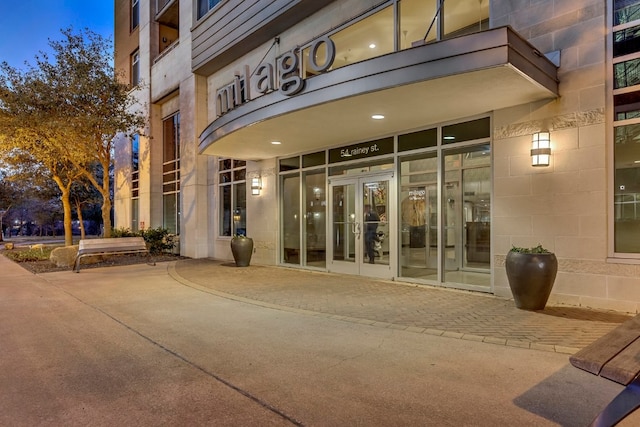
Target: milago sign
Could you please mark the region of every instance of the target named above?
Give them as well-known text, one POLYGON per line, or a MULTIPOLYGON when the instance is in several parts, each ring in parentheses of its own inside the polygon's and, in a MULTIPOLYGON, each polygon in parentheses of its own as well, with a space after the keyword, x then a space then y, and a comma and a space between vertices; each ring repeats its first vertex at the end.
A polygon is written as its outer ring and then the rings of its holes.
MULTIPOLYGON (((233 81, 216 91, 216 106, 219 117, 236 107, 252 100, 252 89, 255 88, 257 92, 256 97, 277 90, 287 97, 300 93, 304 88, 305 81, 301 74, 300 64, 301 60, 300 49, 296 48, 285 53, 276 59, 275 64, 268 63, 259 65, 251 74, 249 66, 245 65, 242 73, 237 73, 233 81)), ((308 66, 311 70, 317 73, 326 72, 333 64, 335 57, 335 44, 327 35, 315 40, 310 46, 308 66), (324 44, 326 51, 325 60, 318 65, 316 56, 319 49, 324 44)))

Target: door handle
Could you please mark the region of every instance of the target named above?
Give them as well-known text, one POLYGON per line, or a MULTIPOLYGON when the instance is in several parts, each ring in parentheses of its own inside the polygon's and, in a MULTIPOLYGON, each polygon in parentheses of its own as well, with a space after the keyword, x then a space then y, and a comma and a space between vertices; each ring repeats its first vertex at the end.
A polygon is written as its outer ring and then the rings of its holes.
POLYGON ((360 223, 358 222, 354 222, 352 226, 352 231, 356 238, 359 239, 361 232, 360 223))

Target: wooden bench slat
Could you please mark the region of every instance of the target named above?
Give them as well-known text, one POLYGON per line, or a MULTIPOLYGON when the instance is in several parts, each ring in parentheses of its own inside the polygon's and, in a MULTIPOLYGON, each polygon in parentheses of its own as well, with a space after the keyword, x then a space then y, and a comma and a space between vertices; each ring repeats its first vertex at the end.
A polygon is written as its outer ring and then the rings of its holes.
POLYGON ((640 371, 640 339, 637 339, 619 353, 605 364, 600 373, 600 376, 616 382, 623 385, 628 385, 637 375, 640 371))
POLYGON ((598 375, 604 366, 618 354, 621 350, 626 348, 640 336, 640 316, 635 316, 614 329, 591 344, 576 353, 570 357, 571 364, 576 367, 598 375))

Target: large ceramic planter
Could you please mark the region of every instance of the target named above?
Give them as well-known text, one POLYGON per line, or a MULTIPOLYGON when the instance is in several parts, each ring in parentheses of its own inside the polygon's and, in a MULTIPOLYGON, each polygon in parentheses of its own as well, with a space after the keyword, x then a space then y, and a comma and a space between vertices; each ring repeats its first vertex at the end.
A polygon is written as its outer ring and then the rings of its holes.
POLYGON ((507 276, 516 306, 521 309, 528 310, 541 310, 545 307, 553 286, 557 272, 558 265, 556 257, 553 253, 544 253, 540 254, 515 252, 511 251, 507 255, 505 264, 507 276))
POLYGON ((253 242, 252 238, 244 237, 234 237, 231 241, 231 248, 235 263, 237 267, 244 267, 249 266, 251 258, 253 251, 253 242))

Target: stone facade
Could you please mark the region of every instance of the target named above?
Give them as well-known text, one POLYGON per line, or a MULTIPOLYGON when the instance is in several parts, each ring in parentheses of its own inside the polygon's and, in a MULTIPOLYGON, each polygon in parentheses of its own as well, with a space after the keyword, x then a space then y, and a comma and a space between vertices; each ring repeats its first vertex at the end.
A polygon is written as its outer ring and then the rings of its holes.
MULTIPOLYGON (((504 258, 512 246, 535 246, 539 243, 555 253, 559 261, 559 271, 550 302, 634 312, 640 308, 640 259, 614 258, 612 246, 611 204, 612 136, 607 49, 607 37, 611 31, 607 18, 607 2, 596 0, 490 0, 489 27, 494 28, 508 25, 558 65, 559 97, 488 111, 492 119, 491 293, 507 297, 511 296, 504 268, 504 258), (550 167, 531 168, 531 134, 541 131, 551 132, 552 150, 550 167)), ((378 0, 356 0, 327 2, 326 6, 280 32, 277 45, 270 38, 237 59, 211 65, 198 62, 195 74, 189 65, 199 47, 192 44, 192 29, 200 37, 216 25, 211 19, 196 23, 191 1, 180 0, 179 5, 180 26, 179 43, 158 55, 155 11, 149 10, 155 2, 141 1, 141 23, 138 32, 144 85, 139 92, 142 108, 148 108, 150 122, 141 139, 139 222, 151 227, 162 225, 162 119, 176 112, 180 112, 181 180, 180 237, 182 255, 196 258, 207 257, 230 260, 229 237, 218 237, 219 198, 217 183, 217 157, 199 154, 200 134, 220 114, 216 107, 216 90, 228 84, 231 77, 246 64, 275 61, 279 55, 336 27, 382 3, 378 0)), ((254 264, 279 264, 280 214, 278 163, 275 158, 247 162, 247 180, 258 175, 262 181, 261 197, 247 197, 247 224, 255 245, 254 264)), ((129 227, 131 223, 131 198, 128 139, 122 138, 116 156, 116 227, 129 227)))

